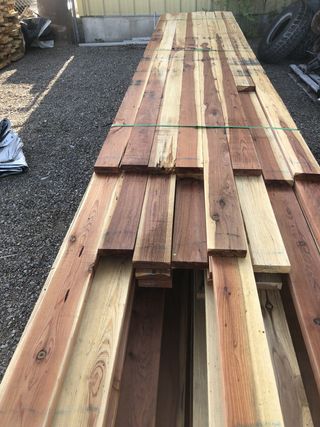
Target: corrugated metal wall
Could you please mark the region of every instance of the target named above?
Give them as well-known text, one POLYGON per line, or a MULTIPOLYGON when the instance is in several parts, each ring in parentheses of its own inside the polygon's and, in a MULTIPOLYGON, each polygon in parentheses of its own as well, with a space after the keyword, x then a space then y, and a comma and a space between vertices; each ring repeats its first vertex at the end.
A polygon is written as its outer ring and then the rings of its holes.
POLYGON ((207 10, 230 10, 237 14, 243 15, 254 14, 265 14, 274 11, 278 11, 291 2, 290 0, 77 0, 78 12, 80 16, 85 16, 142 15, 161 14, 166 12, 171 13, 207 10))

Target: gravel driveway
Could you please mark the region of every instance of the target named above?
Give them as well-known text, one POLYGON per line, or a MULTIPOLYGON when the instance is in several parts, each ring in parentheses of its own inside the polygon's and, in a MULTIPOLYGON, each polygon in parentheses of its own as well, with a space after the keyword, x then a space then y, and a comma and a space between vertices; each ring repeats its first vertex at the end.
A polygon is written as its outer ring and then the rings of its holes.
MULTIPOLYGON (((9 118, 25 143, 25 153, 30 169, 27 174, 0 179, 0 296, 0 379, 5 370, 32 310, 47 275, 90 178, 93 166, 108 129, 108 124, 112 122, 143 51, 141 48, 82 48, 66 45, 61 45, 51 50, 35 50, 29 53, 20 61, 0 72, 0 116, 9 118)), ((320 107, 312 102, 287 75, 287 64, 277 66, 267 66, 266 70, 280 93, 315 155, 320 160, 319 138, 320 132, 320 107)))

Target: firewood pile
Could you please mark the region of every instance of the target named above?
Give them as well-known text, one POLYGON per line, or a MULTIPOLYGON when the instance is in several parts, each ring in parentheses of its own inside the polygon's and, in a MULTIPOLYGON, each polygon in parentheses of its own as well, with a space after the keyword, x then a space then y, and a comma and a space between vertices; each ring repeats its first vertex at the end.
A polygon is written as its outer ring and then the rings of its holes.
POLYGON ((14 61, 16 61, 23 57, 25 51, 24 44, 23 36, 21 30, 20 23, 18 17, 18 13, 14 9, 14 0, 0 0, 0 69, 4 68, 7 65, 14 61))

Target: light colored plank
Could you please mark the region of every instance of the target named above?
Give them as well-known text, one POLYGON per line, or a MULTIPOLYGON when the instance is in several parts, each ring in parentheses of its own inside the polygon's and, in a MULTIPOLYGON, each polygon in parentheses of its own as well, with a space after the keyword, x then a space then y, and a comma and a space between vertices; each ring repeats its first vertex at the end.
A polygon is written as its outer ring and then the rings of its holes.
POLYGON ((208 426, 208 402, 207 369, 206 346, 206 332, 205 327, 206 323, 205 308, 205 302, 204 298, 198 298, 196 293, 200 291, 202 282, 202 292, 203 290, 203 276, 198 274, 195 282, 195 286, 193 300, 193 395, 193 407, 192 411, 193 421, 193 426, 200 426, 204 427, 208 426))
POLYGON ((6 426, 41 426, 50 425, 55 403, 74 343, 77 328, 83 309, 89 286, 93 265, 95 261, 104 218, 108 213, 108 206, 117 182, 117 177, 104 177, 94 175, 49 275, 23 335, 8 368, 1 385, 0 394, 0 424, 6 426))
POLYGON ((136 267, 149 268, 168 268, 171 264, 171 254, 175 190, 175 176, 149 176, 147 186, 137 238, 133 258, 133 262, 136 267))
POLYGON ((313 423, 300 372, 284 311, 279 291, 272 291, 260 291, 259 294, 269 347, 275 372, 284 421, 286 426, 299 427, 313 427, 313 423))
POLYGON ((208 398, 208 427, 226 427, 225 408, 225 400, 221 398, 221 390, 223 390, 222 376, 221 357, 218 338, 218 329, 216 305, 212 282, 212 277, 209 281, 206 276, 205 281, 205 304, 206 326, 206 343, 207 365, 207 376, 208 398))
POLYGON ((121 333, 128 301, 131 283, 132 265, 128 259, 114 258, 104 258, 99 263, 86 304, 78 335, 65 377, 55 412, 52 426, 103 426, 106 418, 108 404, 112 389, 112 383, 118 350, 121 338, 121 333))
POLYGON ((249 254, 244 258, 210 257, 208 261, 212 263, 213 286, 214 290, 219 349, 221 360, 221 370, 223 387, 221 391, 225 404, 226 425, 230 426, 247 425, 269 425, 284 426, 277 388, 266 336, 255 282, 249 254))
POLYGON ((288 273, 290 270, 290 264, 282 238, 275 218, 264 182, 262 177, 236 177, 236 183, 238 191, 242 213, 243 215, 247 233, 254 271, 257 272, 282 273, 288 273))

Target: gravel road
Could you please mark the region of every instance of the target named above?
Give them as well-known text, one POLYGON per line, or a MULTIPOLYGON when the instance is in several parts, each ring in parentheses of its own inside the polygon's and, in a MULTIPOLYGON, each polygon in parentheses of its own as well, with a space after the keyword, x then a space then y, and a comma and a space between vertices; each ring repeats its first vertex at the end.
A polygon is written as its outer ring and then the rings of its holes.
MULTIPOLYGON (((30 52, 20 61, 0 72, 0 116, 9 118, 25 143, 25 154, 31 170, 24 175, 2 178, 0 182, 0 296, 0 379, 3 374, 18 342, 61 243, 91 176, 93 166, 108 129, 108 123, 112 122, 143 51, 141 48, 82 48, 66 45, 61 45, 51 50, 35 50, 30 52)), ((319 138, 320 132, 320 107, 312 102, 287 75, 287 64, 266 67, 267 72, 284 100, 315 155, 320 160, 319 138)))

